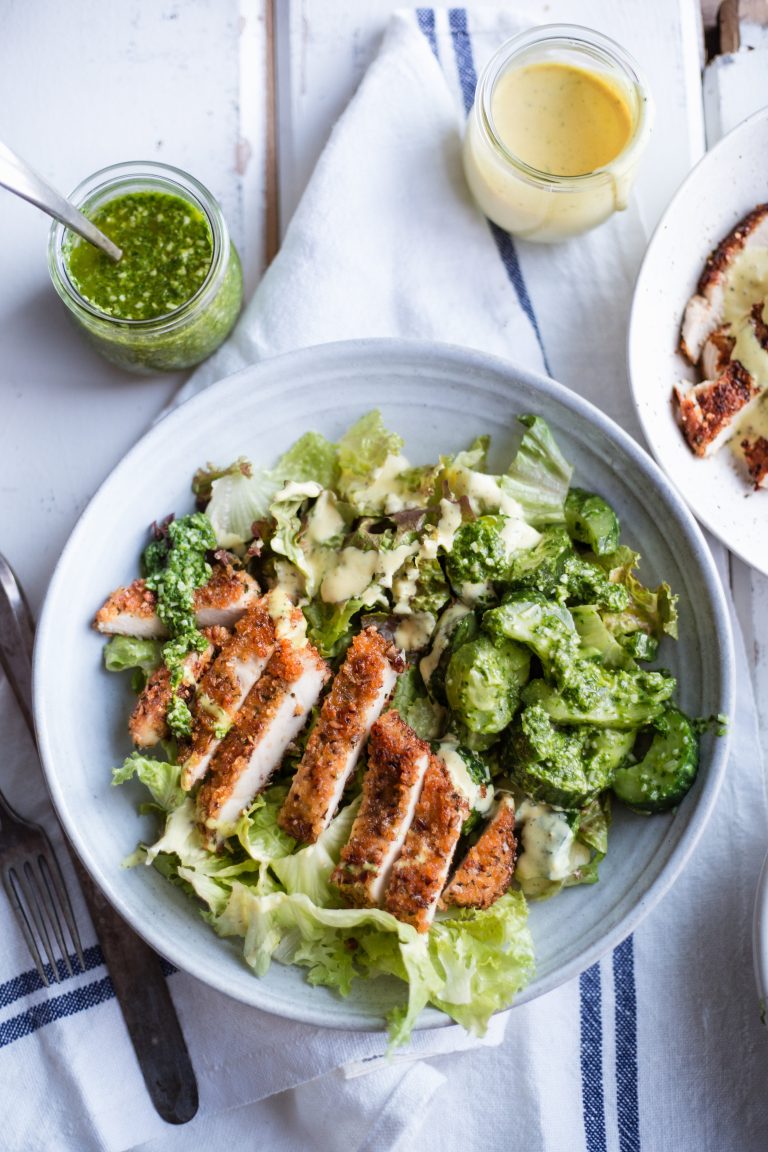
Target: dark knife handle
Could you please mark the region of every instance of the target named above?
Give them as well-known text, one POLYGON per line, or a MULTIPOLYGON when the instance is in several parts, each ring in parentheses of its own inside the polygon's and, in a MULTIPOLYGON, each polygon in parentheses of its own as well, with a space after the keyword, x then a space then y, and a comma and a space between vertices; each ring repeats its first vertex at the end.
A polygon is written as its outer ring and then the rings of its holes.
POLYGON ((195 1117, 199 1102, 197 1084, 187 1047, 162 969, 160 958, 117 914, 70 848, 73 862, 115 992, 153 1105, 164 1120, 173 1124, 183 1124, 195 1117))
MULTIPOLYGON (((96 933, 110 978, 128 1030, 149 1095, 159 1115, 171 1124, 185 1124, 196 1114, 199 1102, 197 1084, 187 1047, 158 956, 117 914, 80 862, 65 835, 65 839, 96 933)), ((5 559, 0 554, 0 661, 35 742, 32 714, 32 647, 34 627, 30 611, 15 575, 5 559)))

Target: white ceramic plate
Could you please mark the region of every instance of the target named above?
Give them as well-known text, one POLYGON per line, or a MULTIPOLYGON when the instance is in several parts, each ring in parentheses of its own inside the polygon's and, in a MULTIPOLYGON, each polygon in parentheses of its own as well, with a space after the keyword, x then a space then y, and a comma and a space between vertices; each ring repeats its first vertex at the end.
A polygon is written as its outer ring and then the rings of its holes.
MULTIPOLYGON (((321 1025, 349 1028, 379 1028, 383 1013, 403 996, 395 980, 360 981, 345 1001, 328 989, 308 987, 301 969, 274 965, 264 979, 255 978, 242 959, 240 942, 219 939, 201 920, 189 900, 151 868, 121 869, 121 862, 150 831, 150 823, 135 812, 143 789, 110 786, 110 771, 130 749, 125 726, 131 697, 125 678, 102 671, 103 639, 88 627, 95 611, 113 588, 134 578, 149 523, 171 512, 191 509, 190 481, 194 468, 210 460, 226 462, 242 454, 268 465, 304 431, 315 428, 334 440, 363 413, 378 405, 388 425, 403 435, 412 462, 425 462, 466 445, 477 433, 490 432, 495 440, 491 464, 504 468, 518 439, 515 414, 531 411, 546 416, 581 484, 605 494, 621 515, 626 540, 642 550, 646 582, 668 579, 681 596, 681 641, 663 651, 664 663, 681 672, 680 702, 693 715, 732 711, 731 638, 721 588, 707 548, 693 518, 649 457, 608 419, 559 385, 478 353, 443 346, 395 341, 360 341, 304 350, 244 371, 181 407, 155 428, 124 459, 96 495, 74 531, 55 572, 38 629, 35 663, 35 704, 40 746, 55 806, 83 862, 116 908, 155 948, 175 964, 232 997, 284 1016, 321 1025)), ((530 910, 539 974, 518 1002, 529 1000, 572 977, 627 934, 672 883, 694 846, 714 803, 725 762, 726 739, 705 736, 700 777, 677 814, 645 819, 617 810, 609 853, 598 886, 571 890, 530 910)), ((421 1018, 421 1027, 447 1023, 443 1014, 429 1010, 421 1018)))
POLYGON ((763 573, 768 573, 768 493, 752 491, 749 479, 729 448, 724 447, 710 459, 700 460, 690 451, 677 424, 672 403, 672 386, 681 379, 696 380, 696 372, 677 351, 681 321, 689 297, 694 293, 708 254, 747 212, 768 198, 768 108, 742 123, 703 158, 680 187, 659 224, 649 245, 636 285, 629 329, 629 370, 633 395, 646 438, 655 457, 685 498, 699 520, 741 558, 763 573))

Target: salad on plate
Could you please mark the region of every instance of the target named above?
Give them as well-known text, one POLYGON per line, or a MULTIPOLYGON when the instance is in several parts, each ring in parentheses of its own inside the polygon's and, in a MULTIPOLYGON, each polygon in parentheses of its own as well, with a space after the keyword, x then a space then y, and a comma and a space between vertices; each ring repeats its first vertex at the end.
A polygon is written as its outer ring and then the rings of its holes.
POLYGON ((421 1010, 430 1003, 476 1033, 527 984, 535 968, 526 902, 596 881, 607 850, 613 801, 646 815, 676 807, 696 778, 699 727, 675 705, 676 679, 654 664, 660 642, 677 634, 676 599, 667 584, 648 589, 636 574, 640 556, 620 540, 619 520, 605 497, 572 485, 572 471, 542 417, 521 415, 521 445, 503 475, 488 472, 488 436, 428 465, 412 466, 376 410, 363 417, 335 444, 313 431, 302 436, 270 470, 255 469, 247 459, 199 469, 192 481, 197 510, 153 523, 136 581, 112 593, 97 614, 94 626, 109 637, 104 656, 109 671, 130 670, 137 698, 128 725, 135 749, 114 772, 115 784, 138 777, 159 820, 157 840, 139 847, 129 863, 152 865, 191 896, 218 935, 242 938, 245 961, 261 976, 273 961, 306 967, 308 981, 348 993, 353 981, 388 974, 405 982, 403 1003, 388 1019, 392 1045, 405 1042, 421 1010))

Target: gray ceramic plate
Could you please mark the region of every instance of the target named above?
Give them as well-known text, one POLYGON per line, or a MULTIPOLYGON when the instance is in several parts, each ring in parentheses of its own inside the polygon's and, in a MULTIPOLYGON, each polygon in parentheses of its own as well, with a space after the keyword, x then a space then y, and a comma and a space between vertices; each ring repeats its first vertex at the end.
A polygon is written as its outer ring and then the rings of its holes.
MULTIPOLYGON (((225 462, 243 454, 267 466, 305 430, 316 429, 335 439, 363 412, 379 406, 388 425, 403 435, 409 457, 415 464, 461 448, 482 431, 493 435, 492 465, 504 468, 517 441, 516 414, 533 411, 546 417, 582 485, 605 494, 621 515, 625 539, 643 554, 642 574, 649 584, 666 578, 680 594, 681 640, 662 651, 663 662, 679 673, 681 706, 694 716, 732 711, 732 651, 727 612, 717 574, 697 525, 660 470, 632 440, 595 409, 559 385, 482 354, 448 346, 397 341, 359 341, 302 350, 246 370, 191 400, 156 427, 130 452, 97 493, 75 529, 54 574, 38 630, 35 664, 35 708, 41 750, 55 806, 83 862, 119 912, 164 956, 208 984, 244 1002, 292 1019, 341 1028, 378 1029, 384 1012, 403 997, 396 980, 360 981, 348 999, 306 984, 302 970, 276 965, 260 980, 244 964, 238 942, 217 939, 185 897, 150 868, 121 869, 121 861, 151 829, 135 811, 140 789, 110 787, 110 772, 130 749, 125 726, 131 696, 125 679, 102 671, 102 639, 88 627, 95 611, 111 589, 133 579, 150 521, 191 508, 190 481, 194 468, 210 460, 225 462)), ((628 934, 670 886, 688 858, 714 805, 726 760, 726 739, 705 735, 699 780, 677 813, 645 820, 617 809, 609 851, 597 886, 573 889, 530 909, 539 974, 517 1003, 530 1000, 568 980, 628 934)), ((422 1028, 447 1023, 443 1014, 429 1010, 420 1021, 422 1028)))

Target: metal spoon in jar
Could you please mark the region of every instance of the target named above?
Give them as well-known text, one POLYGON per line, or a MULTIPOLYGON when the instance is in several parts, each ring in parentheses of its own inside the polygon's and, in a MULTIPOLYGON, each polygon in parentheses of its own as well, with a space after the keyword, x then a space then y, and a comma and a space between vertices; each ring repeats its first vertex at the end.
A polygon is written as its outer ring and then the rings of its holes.
POLYGON ((0 142, 0 185, 38 207, 101 250, 115 262, 120 260, 123 252, 70 202, 62 196, 37 174, 9 148, 0 142))

